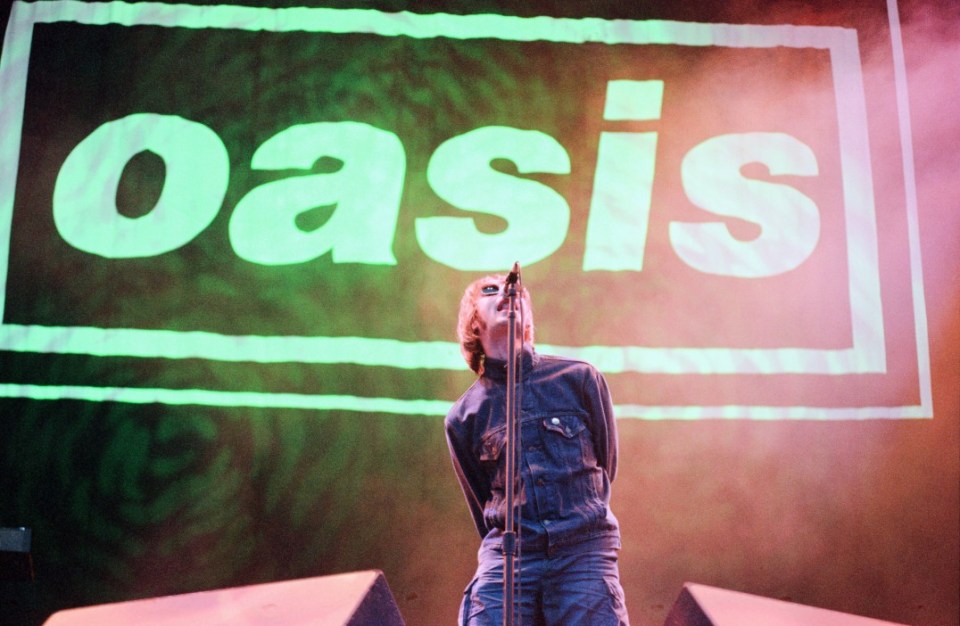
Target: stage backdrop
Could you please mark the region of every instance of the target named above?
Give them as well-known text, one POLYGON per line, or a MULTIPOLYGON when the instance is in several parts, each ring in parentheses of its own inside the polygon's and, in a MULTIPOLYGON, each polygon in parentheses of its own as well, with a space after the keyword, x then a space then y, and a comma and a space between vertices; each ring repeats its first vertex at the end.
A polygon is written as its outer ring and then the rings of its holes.
POLYGON ((15 619, 34 622, 55 608, 376 567, 384 570, 410 623, 451 623, 478 544, 449 465, 440 418, 472 379, 454 340, 456 309, 465 283, 518 262, 534 300, 537 350, 586 359, 605 372, 620 420, 622 465, 613 503, 624 527, 623 579, 636 623, 660 624, 685 579, 918 625, 958 619, 958 268, 956 153, 957 17, 932 1, 782 2, 755 9, 747 3, 365 2, 126 3, 52 0, 6 6, 0 69, 0 525, 33 528, 37 582, 6 590, 15 619))

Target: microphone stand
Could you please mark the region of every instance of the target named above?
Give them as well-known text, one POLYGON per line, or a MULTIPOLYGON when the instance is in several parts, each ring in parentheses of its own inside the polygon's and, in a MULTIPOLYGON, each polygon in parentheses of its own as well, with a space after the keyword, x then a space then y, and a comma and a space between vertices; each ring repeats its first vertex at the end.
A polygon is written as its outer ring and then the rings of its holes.
POLYGON ((514 264, 514 273, 507 281, 506 292, 509 302, 509 320, 506 380, 506 430, 505 434, 506 464, 506 506, 505 527, 503 539, 504 575, 504 587, 503 626, 514 626, 514 585, 515 557, 517 553, 517 536, 514 515, 517 477, 517 439, 518 425, 516 399, 516 333, 517 299, 516 279, 519 273, 517 264, 514 264))

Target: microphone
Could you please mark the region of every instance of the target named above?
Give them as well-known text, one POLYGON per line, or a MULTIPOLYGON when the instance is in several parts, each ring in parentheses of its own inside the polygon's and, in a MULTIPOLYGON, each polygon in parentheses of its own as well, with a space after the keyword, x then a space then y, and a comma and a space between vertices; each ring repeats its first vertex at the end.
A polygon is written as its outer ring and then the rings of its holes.
POLYGON ((512 269, 506 277, 501 291, 503 295, 497 306, 497 310, 500 310, 518 294, 517 290, 515 288, 520 278, 520 273, 519 262, 515 262, 512 269))
POLYGON ((505 292, 507 287, 511 285, 516 285, 520 278, 520 269, 519 262, 515 262, 512 269, 509 273, 504 282, 505 292))

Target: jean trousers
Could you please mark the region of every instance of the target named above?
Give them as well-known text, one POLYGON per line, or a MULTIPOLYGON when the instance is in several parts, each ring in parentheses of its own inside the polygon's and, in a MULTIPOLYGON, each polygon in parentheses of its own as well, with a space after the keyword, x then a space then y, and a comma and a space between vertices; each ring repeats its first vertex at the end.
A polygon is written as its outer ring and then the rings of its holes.
MULTIPOLYGON (((629 622, 619 575, 617 549, 578 551, 574 548, 564 553, 548 553, 540 552, 522 553, 519 567, 515 569, 514 626, 628 626, 629 622)), ((478 556, 478 571, 465 591, 459 619, 460 626, 502 626, 504 594, 503 574, 504 558, 499 546, 481 546, 478 556)))

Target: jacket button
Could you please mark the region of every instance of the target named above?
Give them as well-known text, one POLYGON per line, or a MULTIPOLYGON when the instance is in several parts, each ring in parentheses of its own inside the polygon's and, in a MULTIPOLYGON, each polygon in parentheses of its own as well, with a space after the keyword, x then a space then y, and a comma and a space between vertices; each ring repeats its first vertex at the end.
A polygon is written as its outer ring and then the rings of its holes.
POLYGON ((560 419, 556 417, 555 417, 551 419, 551 423, 554 425, 559 425, 560 423, 560 419))

